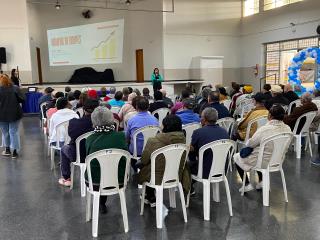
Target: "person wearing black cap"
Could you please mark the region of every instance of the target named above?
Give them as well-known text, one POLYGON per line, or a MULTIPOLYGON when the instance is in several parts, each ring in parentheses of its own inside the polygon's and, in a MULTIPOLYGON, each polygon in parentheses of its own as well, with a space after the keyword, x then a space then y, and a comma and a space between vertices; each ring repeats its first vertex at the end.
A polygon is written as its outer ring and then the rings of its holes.
MULTIPOLYGON (((70 163, 76 161, 76 139, 83 134, 94 130, 93 129, 91 118, 91 114, 95 108, 99 106, 98 100, 87 99, 84 104, 83 108, 84 112, 84 116, 79 119, 74 118, 69 121, 68 134, 71 139, 68 145, 63 146, 61 150, 60 160, 61 164, 61 173, 62 177, 58 181, 60 185, 67 186, 71 186, 70 171, 70 163)), ((80 151, 81 161, 85 162, 84 161, 86 154, 85 141, 80 142, 80 151)))
MULTIPOLYGON (((255 118, 263 116, 268 117, 268 111, 265 107, 264 105, 265 97, 263 93, 257 93, 257 94, 253 96, 253 97, 255 104, 255 108, 249 112, 243 120, 239 123, 236 134, 235 139, 244 140, 246 136, 246 133, 249 122, 255 118)), ((250 130, 250 135, 249 135, 251 138, 257 129, 257 126, 252 126, 250 130)))
POLYGON ((38 103, 39 107, 42 103, 47 102, 51 100, 52 100, 52 96, 51 94, 54 90, 54 89, 50 87, 46 87, 48 88, 45 88, 44 93, 44 95, 39 98, 38 101, 38 103))

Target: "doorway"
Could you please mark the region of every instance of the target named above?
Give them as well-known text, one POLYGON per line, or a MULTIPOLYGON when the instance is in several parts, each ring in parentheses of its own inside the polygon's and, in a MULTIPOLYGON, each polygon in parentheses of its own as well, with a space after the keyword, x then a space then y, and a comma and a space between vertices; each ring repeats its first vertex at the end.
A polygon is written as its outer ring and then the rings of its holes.
POLYGON ((139 83, 144 82, 144 64, 143 49, 137 49, 136 52, 136 74, 137 82, 139 83))
POLYGON ((37 80, 39 80, 39 84, 42 85, 43 83, 42 73, 41 56, 40 48, 37 47, 36 50, 37 59, 38 75, 39 79, 37 80))

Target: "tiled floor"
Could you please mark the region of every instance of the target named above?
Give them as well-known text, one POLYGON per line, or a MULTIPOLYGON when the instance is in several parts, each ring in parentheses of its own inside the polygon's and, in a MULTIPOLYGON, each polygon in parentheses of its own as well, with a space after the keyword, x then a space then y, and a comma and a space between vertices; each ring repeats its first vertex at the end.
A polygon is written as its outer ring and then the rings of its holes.
MULTIPOLYGON (((145 216, 139 216, 139 194, 135 185, 132 182, 126 192, 129 223, 129 233, 124 233, 119 201, 119 197, 110 197, 108 201, 108 214, 99 216, 99 239, 246 239, 289 239, 320 239, 320 168, 309 165, 309 154, 303 154, 302 160, 297 160, 292 152, 288 152, 284 167, 287 183, 289 203, 284 203, 280 174, 272 174, 271 180, 270 207, 262 207, 262 193, 254 190, 242 197, 238 191, 240 184, 235 172, 229 177, 234 215, 230 219, 223 185, 221 185, 221 203, 211 203, 211 221, 203 221, 202 194, 202 186, 197 186, 197 195, 191 199, 190 206, 188 210, 188 223, 184 223, 180 205, 177 200, 177 209, 171 209, 165 218, 163 230, 156 230, 156 216, 155 209, 145 208, 145 216)), ((43 136, 40 131, 38 118, 32 117, 25 117, 21 125, 21 138, 23 147, 20 158, 16 160, 0 156, 0 239, 6 240, 53 239, 61 240, 68 239, 91 239, 91 223, 85 223, 85 199, 80 197, 78 180, 73 191, 58 185, 57 181, 60 175, 58 166, 53 173, 50 169, 49 160, 46 156, 46 149, 43 136)), ((168 194, 166 192, 164 205, 168 207, 168 194)))

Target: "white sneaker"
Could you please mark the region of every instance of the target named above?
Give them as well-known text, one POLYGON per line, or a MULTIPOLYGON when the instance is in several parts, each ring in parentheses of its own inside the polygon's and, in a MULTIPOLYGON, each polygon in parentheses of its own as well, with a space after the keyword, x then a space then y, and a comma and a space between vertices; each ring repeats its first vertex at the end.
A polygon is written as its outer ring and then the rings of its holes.
MULTIPOLYGON (((249 184, 248 185, 244 187, 244 192, 248 192, 253 190, 254 188, 251 183, 249 184)), ((242 192, 242 186, 239 190, 239 192, 242 192)))
POLYGON ((258 190, 262 189, 263 185, 263 182, 262 181, 260 182, 256 185, 256 190, 258 190))

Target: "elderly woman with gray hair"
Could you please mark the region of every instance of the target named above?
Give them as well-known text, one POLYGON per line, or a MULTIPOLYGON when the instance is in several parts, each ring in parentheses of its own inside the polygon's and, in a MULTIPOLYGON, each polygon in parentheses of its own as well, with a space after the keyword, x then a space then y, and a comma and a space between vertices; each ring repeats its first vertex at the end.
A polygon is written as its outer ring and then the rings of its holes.
MULTIPOLYGON (((99 106, 95 109, 91 115, 91 118, 94 130, 95 133, 88 137, 86 141, 86 151, 87 155, 91 154, 100 150, 113 148, 125 150, 129 150, 126 143, 125 134, 122 132, 116 132, 114 122, 113 114, 108 108, 99 106)), ((91 163, 91 171, 93 183, 94 190, 99 190, 100 178, 100 166, 97 160, 93 160, 91 163)), ((119 184, 123 183, 125 171, 125 159, 122 159, 119 164, 118 173, 119 184)), ((106 213, 107 211, 105 203, 107 199, 106 196, 100 196, 100 209, 102 213, 106 213)), ((85 173, 86 185, 88 183, 87 178, 87 173, 85 173)))

